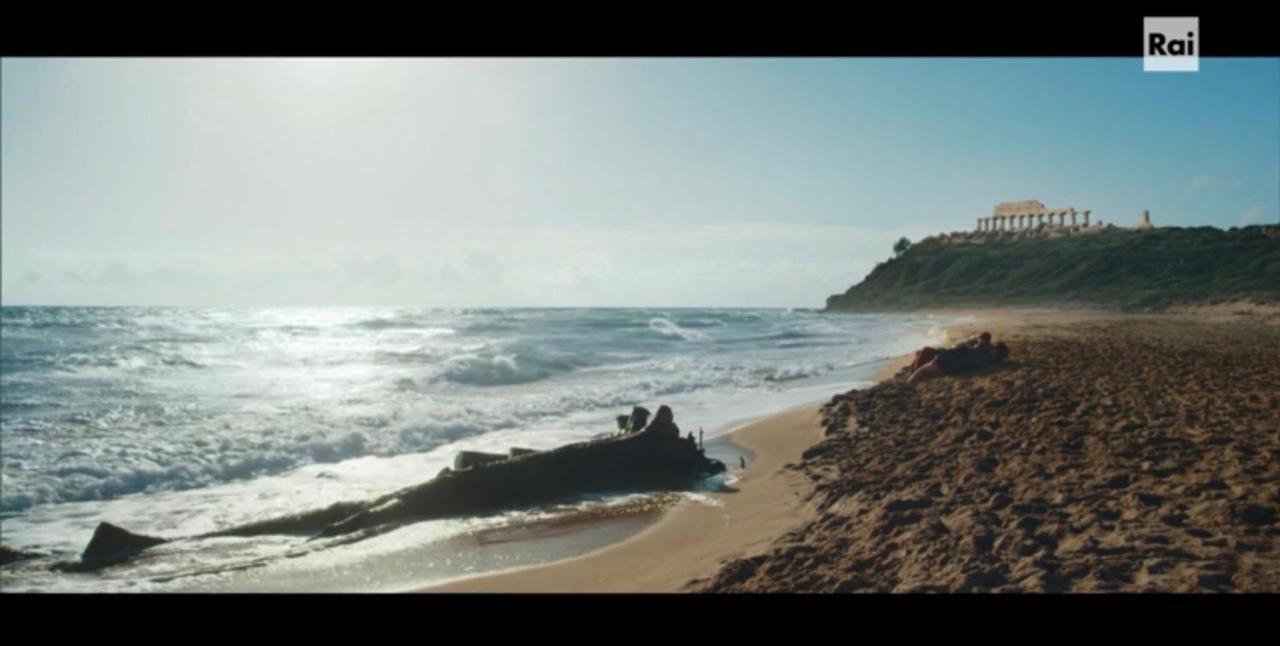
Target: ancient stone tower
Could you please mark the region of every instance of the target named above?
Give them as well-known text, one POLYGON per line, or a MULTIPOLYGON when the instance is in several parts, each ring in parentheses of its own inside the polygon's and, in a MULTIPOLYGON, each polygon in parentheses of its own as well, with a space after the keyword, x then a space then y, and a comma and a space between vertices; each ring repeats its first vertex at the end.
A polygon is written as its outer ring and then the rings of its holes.
POLYGON ((1135 228, 1141 230, 1154 228, 1150 221, 1149 210, 1144 209, 1138 223, 1135 228))

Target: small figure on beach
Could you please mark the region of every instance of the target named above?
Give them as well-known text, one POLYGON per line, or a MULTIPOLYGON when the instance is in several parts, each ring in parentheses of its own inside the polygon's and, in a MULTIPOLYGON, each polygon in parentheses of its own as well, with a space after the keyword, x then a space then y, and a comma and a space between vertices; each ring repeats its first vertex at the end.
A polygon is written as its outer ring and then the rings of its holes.
POLYGON ((746 465, 745 458, 744 456, 740 456, 740 467, 741 469, 745 469, 746 465))
POLYGON ((946 375, 954 375, 979 369, 1003 362, 1009 354, 1008 346, 1002 342, 993 346, 990 333, 985 331, 980 334, 961 341, 949 348, 940 349, 929 347, 923 348, 917 352, 911 364, 898 373, 895 377, 905 378, 906 384, 946 375))

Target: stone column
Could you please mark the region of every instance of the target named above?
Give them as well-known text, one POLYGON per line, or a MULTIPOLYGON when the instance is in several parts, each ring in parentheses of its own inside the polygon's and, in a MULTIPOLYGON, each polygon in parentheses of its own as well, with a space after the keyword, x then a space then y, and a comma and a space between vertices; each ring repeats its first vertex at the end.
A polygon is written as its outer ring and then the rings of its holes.
POLYGON ((1091 210, 1084 210, 1082 216, 1083 214, 1083 226, 1088 228, 1089 224, 1089 219, 1091 210))
POLYGON ((1074 227, 1077 225, 1077 212, 1073 207, 1070 211, 1071 222, 1071 226, 1074 227))

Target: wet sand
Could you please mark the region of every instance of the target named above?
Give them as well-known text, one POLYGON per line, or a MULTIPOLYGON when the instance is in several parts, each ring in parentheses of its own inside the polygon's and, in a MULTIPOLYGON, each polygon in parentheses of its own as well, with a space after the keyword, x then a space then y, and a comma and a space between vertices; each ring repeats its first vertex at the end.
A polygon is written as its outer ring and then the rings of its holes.
POLYGON ((714 574, 724 560, 757 553, 769 547, 773 539, 806 520, 802 495, 805 489, 802 475, 782 469, 785 464, 798 459, 803 450, 822 438, 818 406, 809 406, 764 419, 733 432, 732 441, 755 455, 755 460, 741 474, 732 491, 708 494, 709 502, 687 501, 679 503, 654 525, 630 539, 577 558, 456 581, 427 589, 436 592, 664 592, 688 589, 714 574))
POLYGON ((637 536, 581 557, 467 579, 428 589, 449 592, 908 591, 1280 591, 1280 553, 1276 549, 1280 493, 1280 326, 1256 316, 1125 315, 1084 311, 999 310, 955 312, 976 317, 976 323, 949 331, 954 338, 987 328, 1013 347, 1010 364, 982 373, 907 386, 888 382, 838 395, 825 405, 788 411, 734 431, 731 440, 757 455, 730 492, 708 495, 713 504, 682 502, 637 536))

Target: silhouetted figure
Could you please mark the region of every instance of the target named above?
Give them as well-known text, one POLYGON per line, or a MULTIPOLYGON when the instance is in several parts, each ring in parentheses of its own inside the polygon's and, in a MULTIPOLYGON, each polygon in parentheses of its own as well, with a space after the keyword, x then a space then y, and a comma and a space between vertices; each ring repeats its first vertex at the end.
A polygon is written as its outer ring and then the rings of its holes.
POLYGON ((659 406, 659 408, 652 421, 645 430, 657 434, 668 436, 672 439, 680 439, 680 431, 678 427, 674 422, 674 418, 672 410, 666 405, 659 406))
POLYGON ((631 434, 642 430, 646 427, 650 413, 649 409, 639 406, 634 407, 629 420, 628 430, 631 434))
POLYGON ((740 457, 740 468, 744 470, 746 465, 745 461, 745 457, 741 456, 740 457))

